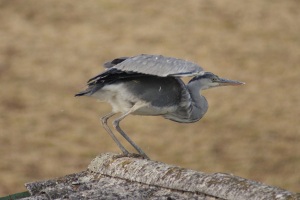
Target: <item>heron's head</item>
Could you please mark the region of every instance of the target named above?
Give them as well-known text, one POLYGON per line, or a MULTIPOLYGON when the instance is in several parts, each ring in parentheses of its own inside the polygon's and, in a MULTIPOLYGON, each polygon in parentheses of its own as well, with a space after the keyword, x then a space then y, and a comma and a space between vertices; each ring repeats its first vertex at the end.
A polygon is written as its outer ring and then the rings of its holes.
POLYGON ((223 86, 227 86, 231 85, 234 86, 243 84, 245 83, 233 80, 230 80, 218 77, 218 76, 210 72, 205 72, 202 74, 197 76, 190 80, 191 81, 187 84, 191 86, 191 87, 195 87, 198 89, 203 90, 215 87, 223 86))

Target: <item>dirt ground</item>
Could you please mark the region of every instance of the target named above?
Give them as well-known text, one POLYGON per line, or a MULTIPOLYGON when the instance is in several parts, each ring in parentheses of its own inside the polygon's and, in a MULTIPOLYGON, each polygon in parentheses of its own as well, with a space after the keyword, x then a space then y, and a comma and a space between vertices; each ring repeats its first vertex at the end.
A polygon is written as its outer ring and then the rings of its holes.
POLYGON ((148 117, 130 116, 122 122, 122 127, 130 136, 153 160, 210 173, 219 172, 230 173, 296 192, 300 192, 300 129, 299 125, 300 101, 299 79, 300 71, 300 1, 294 0, 210 1, 202 0, 172 1, 104 0, 100 1, 58 0, 45 1, 33 0, 0 0, 0 181, 0 196, 25 190, 23 183, 39 180, 47 179, 85 170, 90 161, 101 152, 121 152, 102 128, 98 117, 110 111, 110 105, 85 97, 75 98, 73 94, 85 88, 86 80, 103 70, 102 63, 119 56, 131 56, 143 53, 159 54, 191 60, 201 65, 206 71, 210 71, 222 77, 244 81, 246 85, 238 87, 224 87, 203 91, 210 105, 208 112, 202 120, 193 124, 180 124, 158 117, 148 117))

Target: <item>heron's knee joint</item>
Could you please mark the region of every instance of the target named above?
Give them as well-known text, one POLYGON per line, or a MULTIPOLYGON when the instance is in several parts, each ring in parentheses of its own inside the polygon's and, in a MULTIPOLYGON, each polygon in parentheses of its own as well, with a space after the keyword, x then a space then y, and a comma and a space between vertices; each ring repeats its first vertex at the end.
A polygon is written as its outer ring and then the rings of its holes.
POLYGON ((113 121, 113 125, 115 129, 116 128, 119 126, 119 122, 120 121, 117 120, 113 121))
POLYGON ((104 117, 102 118, 101 119, 102 124, 106 124, 108 119, 104 117))

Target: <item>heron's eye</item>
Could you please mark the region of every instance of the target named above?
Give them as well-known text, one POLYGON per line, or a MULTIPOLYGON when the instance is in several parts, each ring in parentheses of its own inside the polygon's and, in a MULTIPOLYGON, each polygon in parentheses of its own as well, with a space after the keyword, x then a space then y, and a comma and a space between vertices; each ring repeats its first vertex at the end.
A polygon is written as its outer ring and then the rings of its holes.
POLYGON ((217 81, 217 77, 216 79, 215 77, 211 79, 213 81, 211 82, 216 82, 217 81))

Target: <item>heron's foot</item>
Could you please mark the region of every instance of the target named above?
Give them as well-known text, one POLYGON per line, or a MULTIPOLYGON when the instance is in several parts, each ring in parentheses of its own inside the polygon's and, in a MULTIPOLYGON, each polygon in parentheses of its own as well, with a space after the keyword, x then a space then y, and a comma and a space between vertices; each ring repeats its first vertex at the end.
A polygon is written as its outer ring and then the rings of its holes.
POLYGON ((131 153, 127 156, 129 157, 138 158, 150 160, 150 158, 145 154, 144 154, 131 153))
POLYGON ((147 155, 143 155, 135 153, 126 153, 122 152, 124 153, 115 156, 115 158, 121 158, 125 157, 138 158, 150 160, 150 159, 147 155))

